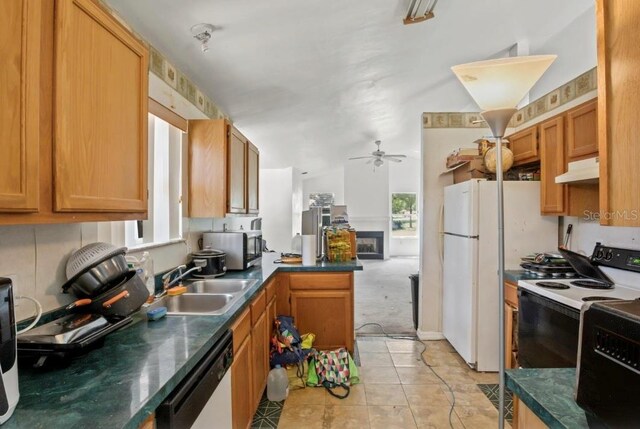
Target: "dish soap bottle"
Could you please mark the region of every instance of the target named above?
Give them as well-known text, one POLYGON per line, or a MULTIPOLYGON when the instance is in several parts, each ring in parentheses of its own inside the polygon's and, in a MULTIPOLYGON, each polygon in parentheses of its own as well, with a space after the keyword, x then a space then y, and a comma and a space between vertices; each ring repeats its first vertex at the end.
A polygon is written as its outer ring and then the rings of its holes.
POLYGON ((267 397, 269 401, 278 402, 285 400, 287 398, 289 391, 289 382, 286 370, 279 365, 275 365, 277 366, 269 371, 267 383, 267 397))
POLYGON ((153 260, 150 256, 149 251, 144 251, 140 263, 140 267, 142 268, 143 274, 142 278, 151 296, 155 295, 155 288, 154 265, 153 260))

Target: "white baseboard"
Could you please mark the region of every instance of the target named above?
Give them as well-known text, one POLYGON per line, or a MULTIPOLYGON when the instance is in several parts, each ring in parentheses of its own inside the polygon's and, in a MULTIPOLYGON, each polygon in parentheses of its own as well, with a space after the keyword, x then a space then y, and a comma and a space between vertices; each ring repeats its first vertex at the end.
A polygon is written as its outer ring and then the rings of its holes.
POLYGON ((440 332, 432 331, 427 331, 417 330, 416 333, 419 339, 424 341, 437 340, 441 340, 445 339, 444 335, 440 332))

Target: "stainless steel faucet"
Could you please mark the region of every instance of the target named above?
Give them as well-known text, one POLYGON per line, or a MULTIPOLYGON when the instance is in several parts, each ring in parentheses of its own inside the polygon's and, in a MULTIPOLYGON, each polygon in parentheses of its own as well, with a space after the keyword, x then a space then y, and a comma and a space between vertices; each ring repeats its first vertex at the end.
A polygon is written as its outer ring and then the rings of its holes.
POLYGON ((164 290, 159 296, 166 294, 166 290, 172 287, 193 272, 202 270, 202 267, 206 265, 206 261, 194 261, 195 266, 186 271, 182 271, 186 269, 186 265, 181 265, 166 273, 162 276, 163 286, 164 290), (171 280, 172 275, 177 272, 179 273, 171 280))

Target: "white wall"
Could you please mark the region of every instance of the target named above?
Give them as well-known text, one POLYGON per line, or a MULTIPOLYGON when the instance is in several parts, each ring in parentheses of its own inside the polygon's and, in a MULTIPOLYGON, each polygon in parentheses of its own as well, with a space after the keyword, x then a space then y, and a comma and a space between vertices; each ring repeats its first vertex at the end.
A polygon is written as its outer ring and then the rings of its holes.
POLYGON ((432 339, 441 338, 442 300, 442 285, 440 255, 440 213, 443 202, 444 187, 453 183, 452 173, 443 173, 446 169, 446 156, 456 149, 467 147, 477 147, 473 141, 487 134, 489 129, 424 129, 422 135, 422 196, 420 210, 422 214, 420 274, 421 314, 419 321, 419 337, 425 339, 432 339))
POLYGON ((640 228, 632 227, 617 227, 601 226, 599 222, 582 217, 565 217, 563 220, 565 231, 568 224, 573 224, 573 228, 571 238, 568 247, 572 250, 587 255, 591 255, 597 241, 606 245, 625 248, 640 249, 640 228))
POLYGON ((335 198, 334 200, 336 205, 344 205, 345 203, 344 195, 345 191, 344 171, 344 167, 343 166, 309 177, 303 176, 303 210, 308 210, 309 195, 312 193, 335 193, 335 198))
MULTIPOLYGON (((389 163, 389 186, 390 194, 395 193, 417 193, 417 201, 419 204, 420 198, 421 165, 420 159, 412 158, 407 158, 400 163, 389 163)), ((419 256, 419 236, 421 227, 419 224, 416 237, 390 237, 390 245, 389 252, 390 256, 419 256)))
POLYGON ((574 21, 557 34, 552 36, 539 46, 532 46, 531 54, 554 54, 559 55, 557 59, 530 92, 530 100, 533 101, 596 66, 597 64, 595 4, 592 7, 576 17, 574 21))
POLYGON ((302 194, 302 182, 299 171, 291 167, 280 169, 260 169, 260 214, 263 220, 262 225, 263 237, 267 242, 268 248, 279 252, 291 252, 291 239, 301 228, 302 194))
POLYGON ((387 162, 374 170, 372 164, 360 163, 351 163, 345 170, 344 180, 345 186, 345 203, 347 207, 351 226, 358 231, 384 231, 384 249, 385 259, 389 258, 390 210, 389 177, 389 167, 387 162))

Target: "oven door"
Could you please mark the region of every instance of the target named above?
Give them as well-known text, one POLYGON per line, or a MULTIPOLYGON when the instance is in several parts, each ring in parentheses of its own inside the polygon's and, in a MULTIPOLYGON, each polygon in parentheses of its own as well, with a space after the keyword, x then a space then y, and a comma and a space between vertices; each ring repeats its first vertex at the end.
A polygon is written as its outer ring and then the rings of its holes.
POLYGON ((577 310, 523 289, 519 287, 518 294, 519 298, 518 319, 518 344, 519 348, 518 361, 520 366, 526 368, 551 368, 576 367, 579 336, 580 312, 577 310))

